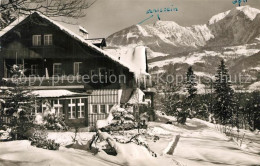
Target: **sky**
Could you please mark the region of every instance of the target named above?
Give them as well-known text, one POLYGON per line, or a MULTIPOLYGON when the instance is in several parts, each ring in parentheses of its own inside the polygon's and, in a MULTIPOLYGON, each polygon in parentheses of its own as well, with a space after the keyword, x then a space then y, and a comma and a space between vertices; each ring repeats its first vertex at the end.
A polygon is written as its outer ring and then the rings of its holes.
MULTIPOLYGON (((89 38, 103 37, 107 37, 112 34, 120 30, 133 25, 137 24, 150 16, 150 14, 146 14, 147 10, 151 9, 155 9, 169 7, 173 7, 178 8, 178 11, 172 12, 166 12, 160 13, 160 19, 164 21, 173 21, 183 26, 188 26, 198 24, 204 24, 214 15, 229 10, 238 6, 232 3, 233 0, 97 0, 91 7, 86 10, 86 16, 72 21, 74 23, 82 25, 89 33, 89 38)), ((242 2, 241 6, 248 5, 252 7, 260 9, 260 0, 247 0, 246 4, 242 2)), ((159 19, 155 16, 141 24, 147 24, 156 22, 159 19)))

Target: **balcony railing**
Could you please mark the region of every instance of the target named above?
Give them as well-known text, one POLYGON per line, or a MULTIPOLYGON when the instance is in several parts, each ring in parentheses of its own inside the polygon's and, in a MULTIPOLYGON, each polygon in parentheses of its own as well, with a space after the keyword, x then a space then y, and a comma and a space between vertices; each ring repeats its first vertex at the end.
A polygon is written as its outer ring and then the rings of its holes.
MULTIPOLYGON (((63 86, 67 88, 84 88, 84 83, 81 76, 75 76, 69 75, 71 76, 64 76, 46 77, 34 76, 26 77, 22 77, 18 79, 19 83, 21 83, 26 86, 39 88, 40 87, 61 87, 63 86)), ((11 85, 13 83, 17 82, 17 79, 13 77, 14 78, 3 78, 3 80, 1 84, 5 86, 11 85)))

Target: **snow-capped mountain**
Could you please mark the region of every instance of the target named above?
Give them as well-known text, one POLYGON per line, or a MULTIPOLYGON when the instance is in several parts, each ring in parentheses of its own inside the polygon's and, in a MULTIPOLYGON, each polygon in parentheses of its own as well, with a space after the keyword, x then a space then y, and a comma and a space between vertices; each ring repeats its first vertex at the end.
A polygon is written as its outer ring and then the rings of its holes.
POLYGON ((191 50, 193 50, 197 48, 205 45, 208 40, 214 37, 206 25, 198 25, 190 27, 183 27, 174 22, 168 21, 158 21, 154 24, 142 25, 135 25, 128 28, 120 31, 108 37, 107 40, 109 46, 127 46, 131 44, 136 45, 145 45, 152 49, 153 51, 167 53, 172 52, 177 53, 182 52, 184 48, 191 50))
POLYGON ((214 76, 216 69, 221 58, 226 60, 232 74, 236 74, 242 72, 250 75, 253 80, 260 80, 258 72, 260 72, 260 10, 247 6, 243 6, 241 7, 237 7, 225 12, 217 14, 210 19, 203 25, 196 25, 188 27, 183 27, 172 21, 158 21, 153 24, 141 25, 134 25, 113 34, 107 38, 108 49, 107 50, 114 54, 115 53, 123 56, 124 53, 119 51, 121 50, 126 51, 128 47, 134 47, 138 45, 142 45, 147 46, 150 72, 164 72, 171 67, 170 63, 174 65, 175 72, 184 73, 188 66, 192 65, 198 75, 203 76, 214 76))
POLYGON ((196 25, 189 27, 183 27, 172 21, 158 21, 153 24, 143 25, 134 25, 113 34, 108 37, 107 40, 108 45, 112 47, 119 47, 131 45, 144 45, 148 47, 155 52, 159 52, 167 54, 171 54, 182 53, 180 52, 195 50, 201 47, 210 46, 218 46, 237 45, 246 44, 254 41, 259 36, 260 32, 260 10, 246 6, 238 7, 228 11, 216 15, 211 18, 206 24, 202 25, 196 25))
POLYGON ((217 15, 212 17, 209 21, 207 25, 211 32, 214 37, 207 45, 220 46, 233 45, 237 45, 246 44, 254 42, 257 37, 259 36, 260 32, 260 10, 246 6, 242 6, 244 7, 238 7, 234 9, 217 15))

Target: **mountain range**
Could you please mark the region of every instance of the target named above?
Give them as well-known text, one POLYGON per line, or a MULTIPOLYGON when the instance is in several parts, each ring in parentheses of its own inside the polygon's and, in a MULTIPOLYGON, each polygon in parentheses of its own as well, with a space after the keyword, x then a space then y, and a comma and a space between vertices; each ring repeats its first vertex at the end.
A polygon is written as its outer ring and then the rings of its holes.
POLYGON ((139 25, 135 25, 119 31, 111 35, 107 38, 108 51, 122 57, 129 47, 134 47, 139 45, 143 45, 147 47, 147 52, 150 71, 152 73, 165 72, 169 69, 176 73, 184 74, 189 66, 193 66, 196 75, 204 77, 212 77, 216 72, 217 67, 221 59, 225 60, 228 66, 231 75, 236 75, 241 74, 250 76, 251 84, 245 85, 250 89, 255 89, 260 87, 260 80, 259 76, 260 68, 260 10, 247 6, 241 6, 215 15, 206 23, 202 25, 195 25, 188 27, 181 26, 172 21, 158 21, 153 24, 139 25))

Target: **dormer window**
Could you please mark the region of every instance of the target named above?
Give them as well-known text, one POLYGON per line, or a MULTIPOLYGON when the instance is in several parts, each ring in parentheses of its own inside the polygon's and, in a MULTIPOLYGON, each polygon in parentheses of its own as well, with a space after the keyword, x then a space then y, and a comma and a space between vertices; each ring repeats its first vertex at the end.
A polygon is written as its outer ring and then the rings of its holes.
POLYGON ((41 35, 33 35, 32 40, 33 47, 34 46, 40 46, 41 44, 41 35))
POLYGON ((53 39, 52 34, 45 34, 44 37, 44 45, 46 46, 54 44, 53 43, 53 39))

